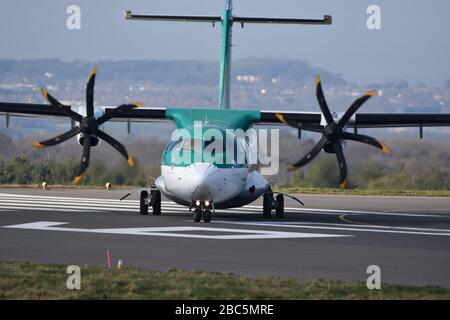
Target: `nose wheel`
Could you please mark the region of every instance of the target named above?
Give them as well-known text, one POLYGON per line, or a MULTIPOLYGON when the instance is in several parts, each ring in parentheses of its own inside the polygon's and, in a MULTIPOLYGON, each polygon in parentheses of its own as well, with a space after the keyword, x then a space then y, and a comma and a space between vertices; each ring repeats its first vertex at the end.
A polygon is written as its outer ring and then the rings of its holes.
POLYGON ((208 209, 202 209, 198 208, 194 210, 193 217, 194 222, 199 223, 197 222, 201 222, 202 219, 203 221, 203 222, 207 223, 211 222, 212 214, 210 210, 208 209))

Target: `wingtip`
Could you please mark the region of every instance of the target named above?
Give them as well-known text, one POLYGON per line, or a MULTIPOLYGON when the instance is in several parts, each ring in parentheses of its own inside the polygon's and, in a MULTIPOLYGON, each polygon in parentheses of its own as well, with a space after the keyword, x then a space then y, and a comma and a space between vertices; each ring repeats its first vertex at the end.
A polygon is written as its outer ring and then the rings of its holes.
POLYGON ((318 73, 315 79, 315 86, 317 87, 321 81, 320 73, 319 75, 318 73))
POLYGON ((294 171, 300 168, 298 167, 293 165, 289 165, 291 166, 288 166, 287 170, 290 171, 294 171))
POLYGON ((32 146, 37 148, 41 148, 45 146, 39 142, 36 142, 36 141, 32 143, 32 146))
POLYGON ((133 159, 129 154, 128 157, 127 162, 129 167, 134 167, 135 164, 133 159))
POLYGON ((276 113, 275 115, 277 119, 283 123, 287 124, 287 123, 283 115, 282 114, 276 113))
POLYGON ((344 191, 348 183, 348 177, 346 177, 344 181, 340 184, 340 191, 344 191))
POLYGON ((391 151, 391 149, 387 146, 383 144, 381 144, 382 146, 382 152, 388 154, 386 153, 390 153, 391 151))

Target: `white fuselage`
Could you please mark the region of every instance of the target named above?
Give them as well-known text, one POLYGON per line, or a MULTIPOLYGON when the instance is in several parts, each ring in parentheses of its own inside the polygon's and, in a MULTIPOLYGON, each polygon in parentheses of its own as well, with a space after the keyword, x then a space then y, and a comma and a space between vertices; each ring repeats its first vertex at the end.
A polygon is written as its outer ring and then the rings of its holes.
POLYGON ((214 164, 203 162, 199 162, 186 166, 162 166, 161 171, 162 175, 156 181, 157 188, 166 196, 177 203, 189 206, 196 201, 208 201, 214 204, 215 208, 224 208, 235 207, 247 204, 253 201, 259 197, 268 189, 269 185, 267 181, 257 171, 249 171, 248 167, 224 168, 218 168, 214 164))

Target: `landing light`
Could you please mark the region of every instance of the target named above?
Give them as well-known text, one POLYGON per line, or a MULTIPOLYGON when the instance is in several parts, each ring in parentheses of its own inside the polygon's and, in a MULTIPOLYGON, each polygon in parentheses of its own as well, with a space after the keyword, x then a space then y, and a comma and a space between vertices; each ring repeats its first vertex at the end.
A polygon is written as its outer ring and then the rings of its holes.
POLYGON ((205 202, 205 206, 208 207, 210 203, 209 202, 207 199, 205 202))
POLYGON ((200 201, 198 199, 196 202, 197 207, 198 206, 200 206, 200 201))

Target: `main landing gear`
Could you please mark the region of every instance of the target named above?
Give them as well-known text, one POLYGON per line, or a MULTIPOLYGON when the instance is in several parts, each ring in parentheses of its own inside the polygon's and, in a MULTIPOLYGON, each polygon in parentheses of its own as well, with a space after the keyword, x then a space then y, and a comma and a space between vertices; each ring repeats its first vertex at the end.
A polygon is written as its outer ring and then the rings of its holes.
POLYGON ((271 218, 272 212, 272 210, 275 210, 276 215, 276 219, 277 218, 281 219, 284 218, 284 198, 283 194, 277 194, 275 198, 274 199, 273 192, 270 190, 263 194, 263 217, 267 219, 271 218))
POLYGON ((161 193, 160 191, 155 189, 151 189, 150 192, 150 197, 147 191, 143 190, 140 195, 140 214, 143 215, 147 215, 149 212, 149 207, 153 208, 152 209, 152 214, 155 215, 161 215, 161 193))

